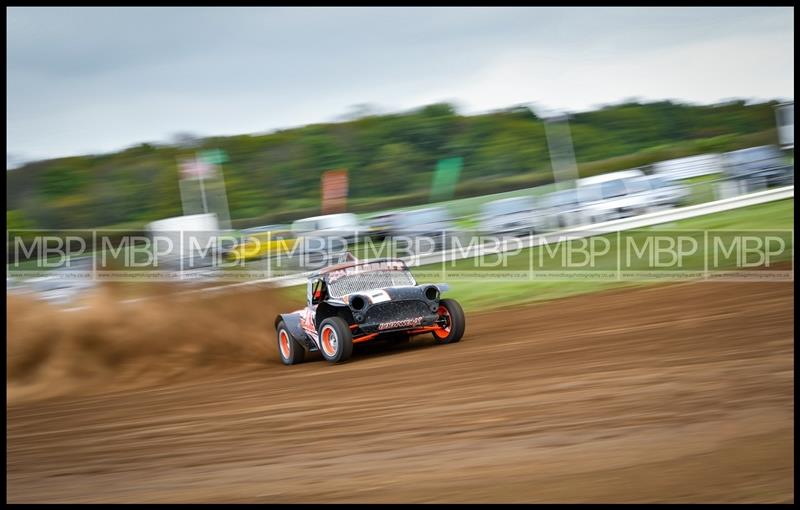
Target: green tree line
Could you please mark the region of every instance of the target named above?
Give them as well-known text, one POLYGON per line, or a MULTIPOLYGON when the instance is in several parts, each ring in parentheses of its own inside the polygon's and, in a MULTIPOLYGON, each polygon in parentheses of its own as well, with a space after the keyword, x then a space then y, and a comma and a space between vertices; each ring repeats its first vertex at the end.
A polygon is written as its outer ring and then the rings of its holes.
MULTIPOLYGON (((50 228, 139 227, 152 220, 181 214, 178 161, 204 149, 223 149, 230 159, 223 167, 231 215, 237 228, 319 213, 320 175, 328 169, 348 168, 350 177, 350 208, 359 212, 426 202, 438 159, 460 156, 464 163, 456 193, 457 198, 553 182, 543 121, 528 107, 521 106, 479 115, 460 115, 452 104, 441 103, 398 114, 373 114, 342 122, 317 124, 265 134, 201 138, 191 147, 181 144, 143 144, 115 153, 64 158, 33 162, 7 173, 7 228, 50 228)), ((569 124, 581 175, 621 169, 667 158, 775 142, 775 101, 753 104, 738 100, 716 105, 690 105, 667 101, 645 103, 633 101, 570 115, 569 124)))

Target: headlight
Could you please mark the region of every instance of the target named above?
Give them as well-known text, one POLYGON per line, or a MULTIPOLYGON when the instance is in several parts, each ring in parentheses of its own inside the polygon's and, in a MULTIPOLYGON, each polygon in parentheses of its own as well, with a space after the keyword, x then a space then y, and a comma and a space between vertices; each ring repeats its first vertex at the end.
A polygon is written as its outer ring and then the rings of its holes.
POLYGON ((437 287, 435 286, 428 286, 425 290, 424 292, 425 296, 428 300, 433 301, 437 300, 439 297, 439 291, 437 287))
POLYGON ((360 311, 365 309, 367 304, 366 300, 361 296, 355 295, 350 300, 350 305, 354 310, 358 310, 360 311))

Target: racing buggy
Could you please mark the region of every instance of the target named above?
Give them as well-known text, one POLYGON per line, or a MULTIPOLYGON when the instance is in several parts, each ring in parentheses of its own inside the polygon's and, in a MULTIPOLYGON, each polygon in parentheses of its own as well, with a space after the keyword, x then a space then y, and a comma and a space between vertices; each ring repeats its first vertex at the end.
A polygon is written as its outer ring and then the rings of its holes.
POLYGON ((461 307, 454 299, 441 299, 441 294, 449 287, 445 284, 418 284, 404 262, 398 259, 381 259, 369 261, 359 261, 350 256, 350 260, 318 270, 310 275, 307 284, 307 303, 305 308, 292 313, 280 314, 275 319, 279 356, 285 365, 301 363, 306 353, 318 351, 330 363, 344 362, 350 358, 354 344, 381 339, 393 342, 408 342, 411 336, 430 333, 438 344, 456 343, 461 339, 465 330, 465 316, 461 307))

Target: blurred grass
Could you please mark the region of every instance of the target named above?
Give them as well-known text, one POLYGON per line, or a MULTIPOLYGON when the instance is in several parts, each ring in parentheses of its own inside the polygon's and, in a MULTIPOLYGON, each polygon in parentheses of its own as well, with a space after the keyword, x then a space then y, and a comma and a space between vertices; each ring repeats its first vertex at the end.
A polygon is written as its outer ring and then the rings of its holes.
MULTIPOLYGON (((467 311, 477 311, 555 299, 586 293, 619 288, 661 284, 660 281, 533 281, 470 281, 447 277, 447 271, 469 270, 474 263, 471 259, 455 261, 454 267, 448 263, 443 280, 450 285, 447 296, 459 300, 467 311)), ((659 225, 627 234, 635 239, 642 239, 649 231, 734 229, 739 230, 793 230, 794 199, 787 199, 774 202, 659 225)), ((508 265, 498 270, 528 271, 531 253, 524 249, 521 253, 508 259, 508 265)), ((429 277, 422 277, 423 273, 440 273, 441 264, 412 268, 420 283, 442 283, 441 273, 429 277)), ((608 268, 616 267, 616 251, 612 250, 598 261, 598 266, 608 268)), ((288 296, 295 300, 304 298, 305 287, 298 286, 281 290, 288 296)), ((702 267, 701 255, 687 258, 685 268, 702 267)), ((702 236, 702 232, 686 233, 693 237, 702 236)), ((793 232, 784 233, 791 244, 793 232)), ((534 256, 539 257, 538 248, 534 248, 534 256)))

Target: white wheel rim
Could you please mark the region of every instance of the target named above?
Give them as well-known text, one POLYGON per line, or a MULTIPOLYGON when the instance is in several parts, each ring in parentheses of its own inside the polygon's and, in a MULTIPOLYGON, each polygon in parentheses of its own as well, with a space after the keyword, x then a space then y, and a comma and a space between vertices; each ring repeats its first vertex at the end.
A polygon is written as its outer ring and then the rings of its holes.
POLYGON ((321 332, 321 342, 322 349, 327 356, 332 357, 337 353, 338 349, 338 339, 335 331, 332 326, 325 326, 321 332))

